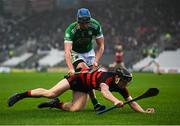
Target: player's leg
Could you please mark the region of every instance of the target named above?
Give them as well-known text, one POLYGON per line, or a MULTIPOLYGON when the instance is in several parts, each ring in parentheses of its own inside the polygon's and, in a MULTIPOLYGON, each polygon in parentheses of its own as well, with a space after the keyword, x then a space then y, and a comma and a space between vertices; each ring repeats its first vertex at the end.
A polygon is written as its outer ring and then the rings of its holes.
MULTIPOLYGON (((83 60, 80 60, 78 61, 74 63, 74 68, 75 66, 76 70, 83 68, 89 68, 83 60), (76 63, 78 62, 78 64, 76 63), (81 61, 81 62, 80 63, 80 61, 81 61)), ((96 100, 95 92, 92 90, 89 94, 91 100, 93 104, 95 110, 95 107, 98 103, 97 98, 96 100)))
POLYGON ((154 61, 150 61, 150 62, 141 68, 140 69, 139 71, 141 72, 142 71, 146 68, 150 66, 153 62, 154 61))
MULTIPOLYGON (((95 55, 93 50, 92 50, 89 52, 84 54, 80 54, 80 57, 85 61, 84 64, 86 64, 90 67, 92 67, 92 65, 95 59, 95 55)), ((89 95, 95 110, 97 111, 102 110, 106 109, 105 108, 105 106, 100 104, 100 102, 99 104, 96 98, 95 91, 94 92, 93 90, 89 92, 89 95)))
MULTIPOLYGON (((58 98, 55 98, 49 101, 44 102, 38 105, 38 108, 43 108, 47 107, 58 108, 62 109, 62 105, 63 107, 65 104, 65 108, 70 108, 72 106, 72 102, 66 103, 64 103, 60 102, 58 98)), ((77 70, 80 70, 82 68, 87 68, 89 67, 85 64, 81 62, 84 62, 82 58, 80 58, 79 54, 73 51, 71 52, 72 58, 72 62, 77 73, 77 70)))
POLYGON ((95 91, 93 90, 89 92, 89 95, 92 103, 94 107, 95 112, 96 111, 100 111, 105 109, 105 106, 100 104, 97 100, 96 98, 95 91))
POLYGON ((83 92, 76 91, 72 91, 72 102, 66 103, 63 104, 61 108, 62 109, 68 111, 74 111, 72 112, 84 110, 85 107, 88 99, 88 94, 83 92))
POLYGON ((8 101, 8 106, 10 107, 14 105, 14 104, 20 100, 21 100, 25 98, 33 98, 44 97, 53 98, 61 94, 65 91, 69 89, 70 87, 69 82, 65 79, 64 79, 59 82, 52 88, 48 90, 43 88, 39 88, 31 90, 29 90, 25 92, 21 93, 17 93, 9 98, 8 101))
MULTIPOLYGON (((76 72, 77 72, 83 68, 90 68, 87 66, 91 66, 93 63, 95 59, 95 55, 94 50, 92 50, 86 53, 82 53, 84 54, 77 53, 73 51, 72 52, 72 62, 76 72)), ((96 110, 101 110, 105 108, 105 106, 101 106, 96 99, 95 94, 93 91, 90 93, 90 97, 92 102, 95 109, 96 110), (98 109, 97 107, 98 105, 98 109)))
MULTIPOLYGON (((89 92, 89 96, 90 96, 90 98, 93 104, 94 108, 96 111, 103 110, 105 109, 105 106, 100 104, 100 103, 98 103, 97 99, 96 100, 95 91, 92 90, 92 91, 89 92)), ((86 64, 85 62, 83 62, 83 60, 81 60, 81 62, 79 62, 79 64, 77 64, 77 66, 75 66, 76 67, 76 70, 80 69, 80 68, 89 68, 86 64)), ((80 60, 79 60, 80 61, 80 60)))
POLYGON ((65 102, 67 103, 61 102, 59 102, 61 101, 57 98, 52 99, 49 101, 44 102, 38 105, 39 108, 46 108, 46 107, 62 109, 62 110, 75 112, 76 111, 80 111, 84 109, 87 102, 88 96, 88 94, 83 92, 76 91, 72 91, 72 101, 70 102, 65 102))
POLYGON ((158 61, 153 62, 155 63, 157 69, 157 73, 160 74, 161 74, 160 67, 160 65, 158 61))

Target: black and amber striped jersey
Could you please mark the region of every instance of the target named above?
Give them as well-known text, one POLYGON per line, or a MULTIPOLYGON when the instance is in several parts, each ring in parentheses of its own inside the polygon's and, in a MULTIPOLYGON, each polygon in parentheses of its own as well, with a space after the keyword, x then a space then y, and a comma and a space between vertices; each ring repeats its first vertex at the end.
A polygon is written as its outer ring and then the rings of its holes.
POLYGON ((118 92, 125 98, 129 97, 129 94, 127 88, 123 88, 119 87, 116 83, 115 85, 114 79, 115 73, 113 72, 106 72, 100 71, 96 71, 92 73, 82 73, 72 76, 66 78, 68 81, 72 90, 84 92, 88 93, 89 92, 93 89, 98 90, 100 90, 100 84, 103 83, 107 84, 109 86, 109 90, 112 92, 115 91, 113 92, 118 92))

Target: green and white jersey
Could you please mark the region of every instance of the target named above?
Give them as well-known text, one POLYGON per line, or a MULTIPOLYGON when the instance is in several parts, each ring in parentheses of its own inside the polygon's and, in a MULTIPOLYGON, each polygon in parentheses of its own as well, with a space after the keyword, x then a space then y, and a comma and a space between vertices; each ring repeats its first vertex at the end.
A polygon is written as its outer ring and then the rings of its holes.
POLYGON ((149 49, 149 54, 151 58, 155 59, 157 56, 158 51, 157 48, 153 48, 149 49))
POLYGON ((84 53, 88 52, 93 49, 93 41, 94 37, 95 39, 103 37, 103 35, 100 23, 96 20, 92 18, 91 18, 89 27, 86 29, 80 29, 78 24, 77 21, 73 23, 68 26, 65 32, 64 41, 66 43, 72 43, 72 50, 78 53, 84 53))

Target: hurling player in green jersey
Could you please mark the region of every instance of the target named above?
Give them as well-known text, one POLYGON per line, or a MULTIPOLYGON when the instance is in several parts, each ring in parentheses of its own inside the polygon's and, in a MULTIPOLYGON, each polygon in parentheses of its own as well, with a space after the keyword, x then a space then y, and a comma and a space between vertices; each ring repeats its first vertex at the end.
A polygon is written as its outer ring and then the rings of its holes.
POLYGON ((156 71, 160 76, 162 74, 160 70, 160 64, 158 58, 157 60, 158 53, 158 49, 155 47, 151 47, 153 48, 147 49, 147 53, 146 51, 147 54, 146 54, 149 58, 150 60, 146 65, 141 68, 140 69, 139 71, 141 72, 142 71, 146 68, 150 66, 152 66, 150 65, 154 63, 154 65, 155 65, 157 69, 156 71))
MULTIPOLYGON (((92 18, 89 10, 85 8, 82 8, 78 10, 77 15, 77 21, 74 22, 68 26, 65 32, 64 42, 65 54, 66 63, 68 67, 68 72, 70 76, 74 75, 75 71, 82 68, 87 68, 92 67, 95 69, 98 65, 98 63, 104 51, 104 39, 100 23, 96 20, 92 18), (94 40, 97 44, 97 48, 96 52, 94 51, 93 42, 94 40)), ((89 94, 95 110, 97 111, 100 110, 105 109, 105 106, 99 104, 95 96, 95 92, 92 90, 89 94)), ((77 91, 73 91, 73 95, 77 94, 77 91)), ((77 96, 82 96, 78 94, 77 96)))

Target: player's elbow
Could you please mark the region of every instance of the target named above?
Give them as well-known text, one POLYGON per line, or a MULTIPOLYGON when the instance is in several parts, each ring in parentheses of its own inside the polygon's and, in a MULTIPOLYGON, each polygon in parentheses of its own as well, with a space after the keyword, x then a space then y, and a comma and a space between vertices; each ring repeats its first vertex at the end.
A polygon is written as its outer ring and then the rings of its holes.
POLYGON ((109 93, 108 94, 108 89, 104 88, 100 90, 102 91, 101 92, 104 98, 107 98, 109 93))
POLYGON ((102 46, 100 50, 102 51, 100 52, 104 52, 104 46, 102 46))
POLYGON ((102 44, 99 46, 99 50, 104 51, 104 44, 102 44))
POLYGON ((106 99, 109 93, 109 88, 106 84, 102 83, 100 85, 102 96, 103 94, 103 98, 104 96, 106 99))
POLYGON ((101 92, 104 98, 105 94, 105 91, 103 90, 101 90, 101 92))

